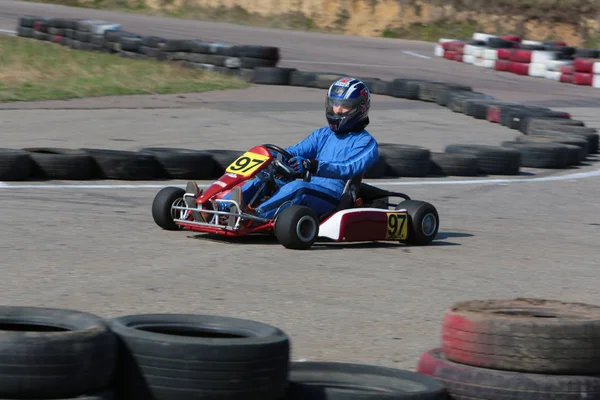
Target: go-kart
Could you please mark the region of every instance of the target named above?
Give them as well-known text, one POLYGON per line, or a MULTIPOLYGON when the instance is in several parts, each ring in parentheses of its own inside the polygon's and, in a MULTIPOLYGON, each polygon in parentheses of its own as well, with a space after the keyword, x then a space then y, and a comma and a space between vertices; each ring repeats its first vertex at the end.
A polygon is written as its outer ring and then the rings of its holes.
MULTIPOLYGON (((257 176, 263 185, 272 185, 276 177, 279 181, 290 182, 296 179, 312 180, 309 171, 302 175, 297 173, 284 162, 293 156, 277 145, 265 144, 253 147, 233 161, 225 170, 224 174, 195 199, 195 194, 178 187, 165 187, 158 192, 153 201, 152 214, 156 224, 166 230, 188 230, 227 236, 241 236, 253 234, 273 234, 284 247, 291 249, 309 249, 316 241, 341 242, 394 241, 411 245, 428 245, 435 237, 439 228, 439 217, 436 208, 428 202, 413 200, 404 193, 387 191, 362 182, 362 174, 347 181, 337 209, 324 215, 317 215, 311 208, 287 202, 280 206, 273 219, 265 219, 242 210, 237 202, 231 199, 221 199, 236 186, 242 185, 257 176), (227 202, 230 207, 228 211, 219 211, 218 202, 227 202), (390 196, 405 199, 398 204, 389 203, 390 196), (187 207, 185 198, 191 198, 197 207, 187 207)), ((248 203, 255 208, 262 200, 255 197, 248 203)))

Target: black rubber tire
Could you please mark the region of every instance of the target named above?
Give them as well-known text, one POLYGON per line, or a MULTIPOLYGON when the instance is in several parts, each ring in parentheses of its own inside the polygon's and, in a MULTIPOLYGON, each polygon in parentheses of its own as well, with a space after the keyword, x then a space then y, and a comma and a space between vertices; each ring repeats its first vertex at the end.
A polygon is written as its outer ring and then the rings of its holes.
POLYGON ((33 38, 34 36, 34 30, 35 29, 26 27, 18 26, 16 32, 17 32, 17 36, 29 38, 33 38))
POLYGON ((88 32, 76 31, 74 33, 74 38, 78 41, 82 42, 83 43, 89 43, 92 35, 88 32))
POLYGON ((289 387, 283 400, 427 400, 444 400, 448 399, 447 391, 442 383, 431 377, 410 371, 372 365, 351 364, 332 362, 292 362, 290 368, 289 387))
POLYGON ((419 88, 418 95, 419 100, 427 102, 436 102, 437 96, 438 98, 438 93, 449 90, 454 91, 460 91, 469 92, 473 90, 472 87, 465 85, 450 84, 445 82, 435 81, 422 81, 416 83, 419 88))
POLYGON ((106 41, 103 35, 99 35, 93 34, 92 36, 91 34, 89 41, 91 44, 103 47, 106 41))
POLYGON ((157 48, 152 47, 140 46, 138 50, 140 54, 143 54, 149 57, 156 58, 157 58, 159 51, 157 48))
POLYGON ((451 99, 454 95, 459 95, 464 94, 469 92, 471 91, 451 90, 447 90, 443 91, 439 91, 436 95, 436 97, 435 101, 438 105, 443 106, 448 106, 448 104, 451 99))
POLYGON ((157 49, 160 47, 161 43, 165 43, 167 40, 166 38, 155 36, 143 36, 141 46, 157 49))
POLYGON ((33 33, 33 38, 42 41, 51 41, 52 37, 51 35, 47 33, 34 30, 33 33))
POLYGON ((135 37, 137 37, 137 35, 133 33, 119 30, 118 30, 109 29, 104 31, 104 37, 107 42, 112 43, 118 43, 120 38, 124 36, 135 37))
POLYGON ((48 30, 48 32, 49 34, 54 36, 56 35, 60 36, 64 36, 65 34, 65 30, 61 28, 54 27, 50 27, 48 30))
POLYGON ((430 155, 430 168, 429 175, 436 176, 477 176, 479 168, 477 156, 469 154, 448 153, 431 152, 430 155))
POLYGON ((256 84, 275 85, 289 85, 291 77, 291 73, 297 69, 293 68, 266 67, 259 67, 255 68, 251 82, 256 84))
POLYGON ((383 159, 387 166, 386 175, 392 177, 425 177, 429 174, 430 166, 430 150, 420 146, 407 145, 390 143, 379 143, 379 154, 381 159, 383 159))
POLYGON ((191 52, 195 41, 187 39, 170 39, 158 44, 158 48, 163 52, 191 52))
POLYGON ((33 28, 35 22, 39 20, 40 20, 41 17, 36 16, 32 16, 26 15, 28 16, 23 16, 19 18, 19 21, 18 26, 20 27, 33 28))
POLYGON ((24 181, 30 178, 33 165, 32 160, 29 153, 21 149, 0 148, 0 181, 24 181))
POLYGON ((457 400, 491 399, 522 400, 540 399, 565 400, 578 400, 583 397, 588 400, 600 400, 600 378, 591 376, 548 375, 538 374, 527 374, 516 372, 479 368, 453 362, 446 359, 440 349, 434 349, 423 353, 419 360, 416 371, 434 378, 443 383, 449 393, 449 398, 457 400))
POLYGON ((477 119, 485 120, 487 116, 487 112, 488 106, 493 105, 500 105, 517 104, 512 102, 497 100, 487 100, 473 99, 469 99, 465 101, 464 108, 464 114, 473 117, 477 119))
POLYGON ((311 209, 307 207, 298 205, 293 205, 283 209, 276 217, 274 227, 274 234, 280 244, 289 249, 300 250, 307 250, 314 244, 318 237, 320 221, 318 215, 311 209), (306 223, 310 230, 305 239, 301 238, 299 231, 299 224, 306 223))
POLYGON ((88 180, 94 178, 94 160, 90 155, 80 150, 76 150, 61 148, 36 147, 32 148, 24 148, 23 150, 29 152, 33 164, 32 168, 31 177, 34 178, 54 180, 88 180))
POLYGON ((568 165, 575 165, 585 160, 587 156, 588 143, 584 138, 570 137, 566 137, 562 138, 558 137, 533 136, 527 135, 519 135, 514 139, 519 142, 530 143, 558 143, 567 146, 569 151, 568 160, 568 165))
POLYGON ((93 314, 72 310, 35 307, 0 306, 0 398, 67 398, 107 390, 110 386, 117 359, 117 339, 103 319, 93 314))
POLYGON ((442 348, 446 357, 451 361, 476 367, 530 373, 572 375, 587 375, 600 374, 600 306, 588 304, 536 298, 516 298, 518 299, 482 300, 468 300, 452 304, 444 313, 441 332, 442 348))
POLYGON ((526 117, 521 120, 521 123, 519 129, 523 134, 527 134, 531 128, 539 128, 556 127, 556 125, 585 126, 583 121, 564 118, 542 117, 526 117))
POLYGON ((395 207, 395 210, 406 209, 408 213, 408 236, 406 240, 402 240, 399 242, 410 245, 424 246, 430 244, 435 238, 439 229, 440 222, 437 210, 433 205, 427 202, 416 200, 404 200, 395 207), (432 232, 424 232, 423 227, 423 219, 430 215, 434 217, 435 225, 432 232))
POLYGON ((373 77, 359 77, 355 78, 358 79, 362 81, 367 87, 372 94, 373 92, 372 88, 379 82, 382 80, 381 79, 373 77))
POLYGON ((576 52, 575 53, 575 58, 589 58, 596 59, 600 57, 600 51, 595 49, 594 49, 577 48, 576 52))
POLYGON ((523 167, 546 169, 562 169, 568 167, 568 150, 566 146, 556 143, 529 143, 514 141, 505 141, 500 144, 504 147, 517 149, 521 154, 521 158, 520 165, 523 167))
POLYGON ((240 57, 258 59, 268 60, 277 62, 280 58, 280 48, 271 46, 247 45, 234 46, 235 56, 240 57))
POLYGON ((134 52, 138 52, 140 45, 141 47, 142 39, 139 37, 135 37, 123 36, 119 38, 119 42, 121 50, 125 51, 134 52))
POLYGON ((565 131, 561 129, 538 129, 529 132, 528 135, 535 136, 560 137, 576 137, 585 139, 588 143, 588 154, 597 154, 599 149, 599 140, 600 136, 596 133, 581 131, 577 132, 572 130, 565 131))
POLYGON ((237 150, 229 150, 211 149, 208 150, 204 150, 212 156, 214 164, 214 174, 213 178, 219 178, 225 173, 225 169, 234 161, 245 152, 237 150))
POLYGON ((524 123, 523 120, 529 117, 547 117, 562 118, 566 119, 566 113, 549 109, 544 107, 522 106, 524 107, 510 109, 505 112, 502 111, 500 124, 511 129, 519 129, 522 124, 524 123))
POLYGON ((156 158, 158 162, 164 170, 163 175, 171 179, 205 180, 214 178, 214 163, 212 155, 205 151, 181 148, 151 147, 146 147, 139 150, 140 153, 149 154, 156 158))
POLYGON ((478 157, 479 173, 494 175, 518 175, 520 171, 521 153, 517 150, 500 146, 488 145, 466 144, 449 144, 445 150, 448 153, 454 153, 471 154, 478 157))
POLYGON ((348 75, 344 74, 335 73, 316 73, 313 81, 311 82, 310 87, 322 89, 328 89, 333 83, 348 75))
POLYGON ((153 180, 159 178, 163 178, 160 165, 154 156, 133 151, 117 150, 97 149, 83 148, 82 150, 89 154, 93 157, 98 168, 96 175, 104 179, 127 180, 153 180))
POLYGON ((376 163, 371 167, 365 171, 364 176, 365 179, 380 179, 385 177, 387 172, 387 165, 384 160, 380 157, 376 163))
POLYGON ((375 82, 370 86, 370 90, 372 94, 379 94, 383 95, 390 96, 390 81, 379 80, 375 82))
POLYGON ((415 79, 411 79, 411 80, 398 78, 391 81, 388 88, 390 96, 398 98, 403 98, 413 100, 418 100, 419 92, 419 84, 422 80, 415 79))
POLYGON ((495 98, 480 92, 470 91, 453 91, 447 103, 447 107, 454 112, 460 113, 464 113, 467 102, 478 100, 495 100, 495 98))
POLYGON ((259 322, 241 319, 207 315, 165 314, 121 316, 110 321, 111 328, 121 341, 119 362, 115 376, 114 388, 118 398, 133 400, 151 399, 172 400, 187 399, 191 400, 218 399, 278 400, 284 396, 288 378, 290 355, 290 341, 287 335, 278 328, 259 322))
MULTIPOLYGON (((152 205, 152 216, 155 223, 163 229, 172 231, 181 230, 182 228, 173 222, 173 216, 171 208, 173 205, 184 202, 178 200, 183 200, 184 189, 177 187, 165 187, 158 192, 154 198, 152 205)), ((179 212, 179 209, 174 211, 179 212)))

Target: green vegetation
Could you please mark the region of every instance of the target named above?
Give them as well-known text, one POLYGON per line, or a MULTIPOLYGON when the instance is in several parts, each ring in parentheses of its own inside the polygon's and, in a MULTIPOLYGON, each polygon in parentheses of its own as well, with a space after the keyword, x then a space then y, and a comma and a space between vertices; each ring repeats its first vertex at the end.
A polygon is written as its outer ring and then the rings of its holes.
POLYGON ((0 101, 26 101, 75 98, 110 95, 149 94, 166 94, 244 88, 249 85, 239 78, 207 71, 189 69, 178 64, 145 60, 127 59, 115 55, 78 50, 56 44, 18 37, 2 36, 0 43, 0 101))

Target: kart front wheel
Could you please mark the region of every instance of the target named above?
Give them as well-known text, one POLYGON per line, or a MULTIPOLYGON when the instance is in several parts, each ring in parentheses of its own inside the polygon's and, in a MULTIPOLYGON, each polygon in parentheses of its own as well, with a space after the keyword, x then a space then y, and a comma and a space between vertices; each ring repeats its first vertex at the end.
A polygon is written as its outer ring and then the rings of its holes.
POLYGON ((426 245, 432 242, 436 236, 439 228, 439 216, 435 207, 431 204, 423 201, 411 200, 407 200, 398 204, 395 210, 406 209, 408 213, 408 234, 406 239, 399 242, 411 245, 417 245, 421 246, 426 245))
POLYGON ((318 237, 319 229, 319 219, 317 214, 311 209, 304 206, 293 205, 286 208, 277 216, 274 227, 274 233, 279 242, 285 247, 289 249, 303 250, 308 249, 312 246, 318 237))
POLYGON ((171 209, 174 206, 180 206, 184 205, 183 196, 185 194, 185 190, 177 187, 165 187, 158 192, 154 199, 152 206, 152 215, 154 220, 157 225, 166 230, 178 230, 182 229, 172 221, 179 216, 180 211, 171 209))

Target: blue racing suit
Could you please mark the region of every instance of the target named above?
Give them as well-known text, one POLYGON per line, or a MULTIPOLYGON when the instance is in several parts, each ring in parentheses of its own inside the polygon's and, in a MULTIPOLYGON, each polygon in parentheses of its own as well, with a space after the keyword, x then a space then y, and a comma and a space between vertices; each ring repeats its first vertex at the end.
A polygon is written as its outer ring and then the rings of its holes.
MULTIPOLYGON (((339 203, 346 181, 359 174, 363 173, 379 160, 378 145, 375 139, 365 130, 340 134, 335 133, 327 126, 315 130, 306 138, 298 143, 285 149, 293 156, 300 156, 310 159, 318 159, 318 168, 312 176, 311 182, 296 180, 288 183, 277 181, 279 187, 272 196, 255 209, 256 215, 269 219, 273 218, 279 207, 291 199, 295 205, 303 205, 312 209, 321 216, 335 209, 339 203)), ((263 183, 259 178, 255 177, 242 186, 242 192, 244 205, 249 203, 263 183)), ((230 198, 229 194, 223 198, 230 198)))

